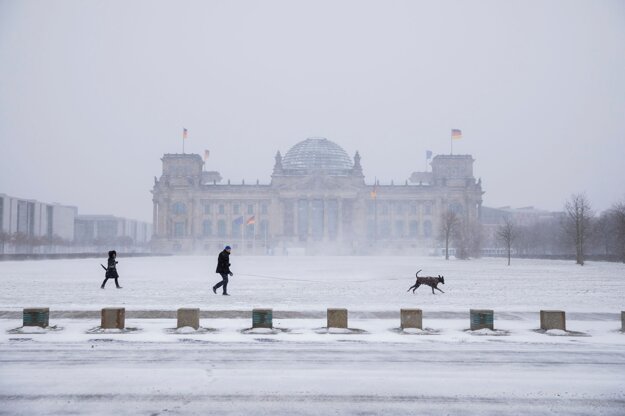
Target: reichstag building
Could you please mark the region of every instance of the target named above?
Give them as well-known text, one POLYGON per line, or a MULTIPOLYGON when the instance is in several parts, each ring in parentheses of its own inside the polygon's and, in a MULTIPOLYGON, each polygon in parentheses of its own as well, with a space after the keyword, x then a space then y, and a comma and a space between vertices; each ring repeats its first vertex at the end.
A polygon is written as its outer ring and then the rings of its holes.
POLYGON ((431 172, 413 172, 405 182, 394 184, 366 183, 359 152, 352 158, 337 144, 324 138, 309 138, 296 144, 284 155, 276 154, 270 184, 224 183, 219 172, 205 171, 202 156, 195 154, 164 154, 162 176, 154 179, 153 196, 153 251, 164 253, 185 253, 216 252, 228 243, 236 254, 329 254, 351 254, 402 253, 428 254, 439 245, 439 228, 443 212, 452 209, 465 221, 478 221, 482 200, 481 182, 473 177, 473 158, 469 155, 436 155, 431 162, 431 172))

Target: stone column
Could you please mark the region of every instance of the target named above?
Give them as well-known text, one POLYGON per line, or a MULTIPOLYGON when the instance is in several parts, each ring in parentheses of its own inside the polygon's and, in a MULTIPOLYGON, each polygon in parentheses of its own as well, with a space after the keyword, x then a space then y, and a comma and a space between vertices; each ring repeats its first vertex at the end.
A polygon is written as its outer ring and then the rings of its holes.
POLYGON ((565 319, 565 312, 557 310, 540 310, 540 325, 541 329, 546 330, 555 329, 566 330, 565 319))
POLYGON ((272 328, 272 309, 253 309, 252 314, 252 328, 272 328))
POLYGON ((101 311, 101 329, 125 329, 125 308, 103 308, 101 311))
POLYGON ((348 328, 348 313, 347 309, 337 308, 327 308, 327 328, 348 328))
POLYGON ((49 308, 24 308, 23 311, 23 326, 38 326, 44 328, 48 327, 49 323, 49 308))
POLYGON ((487 329, 494 330, 494 310, 470 309, 470 329, 472 330, 487 329))
POLYGON ((401 309, 400 312, 401 329, 409 328, 413 328, 422 329, 422 309, 401 309))
POLYGON ((196 330, 199 328, 200 308, 179 308, 177 311, 177 328, 187 327, 191 327, 196 330))

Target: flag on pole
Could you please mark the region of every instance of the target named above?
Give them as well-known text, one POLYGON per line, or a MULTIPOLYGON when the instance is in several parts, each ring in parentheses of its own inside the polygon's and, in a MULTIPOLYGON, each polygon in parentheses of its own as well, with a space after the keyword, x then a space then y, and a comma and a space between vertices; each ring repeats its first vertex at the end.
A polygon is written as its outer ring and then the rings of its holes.
POLYGON ((432 151, 430 150, 426 150, 426 160, 428 160, 432 158, 432 151))
POLYGON ((452 129, 451 132, 451 138, 454 139, 461 139, 462 137, 462 133, 460 129, 452 129))
POLYGON ((255 224, 255 216, 252 216, 247 220, 246 225, 250 225, 255 224))
POLYGON ((239 216, 232 222, 233 226, 243 225, 242 224, 244 219, 243 216, 239 216))
POLYGON ((183 128, 183 139, 187 139, 188 132, 186 128, 183 128))
POLYGON ((370 194, 371 198, 375 200, 377 197, 377 179, 376 182, 374 185, 372 190, 370 194))
POLYGON ((209 157, 209 150, 205 150, 204 153, 204 161, 206 162, 209 157))

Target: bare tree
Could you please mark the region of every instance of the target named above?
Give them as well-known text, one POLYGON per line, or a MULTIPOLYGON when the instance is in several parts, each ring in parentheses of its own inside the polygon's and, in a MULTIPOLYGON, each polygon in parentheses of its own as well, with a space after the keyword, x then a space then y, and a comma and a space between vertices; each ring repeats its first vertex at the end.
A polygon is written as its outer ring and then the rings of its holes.
POLYGON ((507 251, 508 262, 508 266, 510 266, 511 258, 511 253, 512 245, 518 236, 518 232, 516 226, 510 217, 505 217, 503 220, 503 224, 500 225, 496 231, 497 239, 505 244, 507 251))
POLYGON ((450 241, 454 234, 459 223, 457 214, 453 211, 448 209, 441 214, 441 225, 440 232, 441 238, 445 243, 445 259, 448 260, 449 258, 449 245, 450 241))
POLYGON ((625 263, 625 202, 621 202, 613 205, 613 206, 610 210, 610 216, 612 217, 613 223, 615 227, 615 232, 617 244, 617 252, 622 261, 625 263))
POLYGON ((590 234, 591 228, 591 222, 593 214, 589 201, 585 194, 573 194, 570 199, 565 205, 565 215, 564 225, 565 231, 575 244, 576 256, 576 263, 584 266, 584 250, 586 242, 590 234))

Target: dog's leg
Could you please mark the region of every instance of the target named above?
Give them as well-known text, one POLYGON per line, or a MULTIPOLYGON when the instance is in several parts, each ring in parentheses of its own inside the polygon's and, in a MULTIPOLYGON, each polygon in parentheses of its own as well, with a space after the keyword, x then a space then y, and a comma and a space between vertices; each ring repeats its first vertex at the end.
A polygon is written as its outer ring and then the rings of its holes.
POLYGON ((446 293, 437 287, 435 287, 435 289, 440 291, 442 293, 446 293))
MULTIPOLYGON (((415 288, 416 289, 415 285, 414 285, 410 287, 409 288, 407 291, 408 293, 411 289, 415 288)), ((414 294, 414 289, 413 292, 414 294)))

